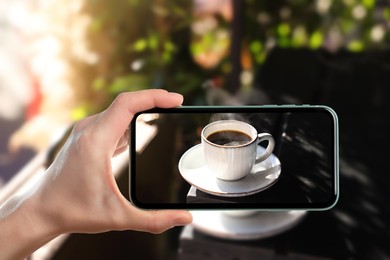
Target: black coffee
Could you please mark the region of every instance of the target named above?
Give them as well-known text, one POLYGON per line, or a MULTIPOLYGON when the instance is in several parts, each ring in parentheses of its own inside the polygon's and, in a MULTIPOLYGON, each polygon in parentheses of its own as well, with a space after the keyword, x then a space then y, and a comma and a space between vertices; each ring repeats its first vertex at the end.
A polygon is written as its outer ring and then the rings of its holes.
POLYGON ((207 137, 207 140, 215 144, 221 145, 224 146, 231 146, 242 145, 247 143, 251 141, 251 137, 245 133, 239 131, 231 130, 224 130, 222 131, 214 132, 207 137))

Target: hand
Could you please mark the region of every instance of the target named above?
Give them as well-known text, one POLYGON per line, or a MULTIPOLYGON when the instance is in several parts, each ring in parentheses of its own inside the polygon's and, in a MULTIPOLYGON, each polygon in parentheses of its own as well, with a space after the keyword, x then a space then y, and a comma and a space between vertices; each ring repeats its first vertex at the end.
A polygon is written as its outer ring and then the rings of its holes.
MULTIPOLYGON (((120 94, 108 109, 99 114, 83 119, 76 124, 69 138, 35 190, 29 194, 17 199, 4 207, 0 209, 0 228, 4 221, 17 226, 17 221, 12 221, 12 215, 24 216, 24 225, 30 223, 28 241, 32 241, 35 235, 40 242, 34 248, 28 247, 28 251, 34 250, 44 243, 60 234, 69 232, 90 233, 102 232, 110 230, 135 230, 159 233, 175 226, 188 224, 193 220, 189 212, 180 210, 144 211, 136 208, 123 197, 118 188, 112 173, 111 158, 126 149, 128 145, 126 131, 134 113, 155 107, 169 108, 181 105, 183 99, 181 95, 160 90, 147 90, 138 92, 120 94)), ((4 233, 0 237, 0 252, 2 249, 1 241, 7 242, 2 237, 4 233)))

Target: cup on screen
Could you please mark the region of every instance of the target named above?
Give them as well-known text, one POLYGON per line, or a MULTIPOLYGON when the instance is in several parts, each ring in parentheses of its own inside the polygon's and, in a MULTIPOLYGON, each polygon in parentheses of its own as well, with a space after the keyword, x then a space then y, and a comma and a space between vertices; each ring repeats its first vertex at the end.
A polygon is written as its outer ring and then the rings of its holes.
POLYGON ((256 129, 251 125, 245 122, 236 120, 221 120, 210 123, 203 128, 201 135, 205 165, 216 177, 223 180, 232 181, 238 180, 249 174, 254 165, 266 160, 272 153, 275 144, 274 139, 270 133, 258 133, 256 129), (268 145, 262 154, 257 154, 257 149, 259 142, 268 141, 268 145))

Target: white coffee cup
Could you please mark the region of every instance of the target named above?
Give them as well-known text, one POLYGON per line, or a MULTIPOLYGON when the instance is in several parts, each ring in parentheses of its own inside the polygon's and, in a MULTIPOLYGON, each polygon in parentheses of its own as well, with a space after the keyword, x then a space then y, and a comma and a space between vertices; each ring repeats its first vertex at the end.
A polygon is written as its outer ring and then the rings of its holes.
POLYGON ((238 180, 249 174, 254 165, 263 161, 271 155, 275 144, 272 135, 268 133, 257 133, 257 130, 249 124, 238 120, 219 120, 211 123, 204 127, 201 134, 201 138, 205 164, 208 168, 217 178, 230 181, 238 180), (223 136, 225 132, 228 135, 234 135, 233 138, 242 139, 247 139, 244 141, 231 140, 230 142, 223 144, 219 141, 217 133, 222 135, 221 140, 225 138, 223 136), (257 156, 257 148, 259 143, 268 140, 268 145, 263 154, 257 156), (246 135, 241 137, 241 134, 246 135))

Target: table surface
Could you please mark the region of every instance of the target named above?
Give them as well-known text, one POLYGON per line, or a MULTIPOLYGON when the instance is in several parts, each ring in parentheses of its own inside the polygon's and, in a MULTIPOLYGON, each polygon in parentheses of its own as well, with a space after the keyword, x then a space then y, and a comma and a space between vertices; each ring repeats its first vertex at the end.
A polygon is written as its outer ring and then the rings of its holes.
MULTIPOLYGON (((327 159, 323 157, 329 151, 320 141, 327 142, 325 135, 321 130, 321 125, 312 124, 286 116, 276 119, 280 121, 273 127, 268 128, 276 139, 274 154, 278 156, 282 164, 282 171, 278 181, 273 185, 265 190, 253 195, 235 198, 215 196, 204 192, 193 186, 189 188, 187 195, 187 203, 266 203, 270 202, 307 203, 311 201, 323 200, 325 193, 332 193, 332 180, 322 172, 329 171, 326 165, 327 159)), ((316 212, 308 212, 308 216, 297 226, 280 234, 261 239, 244 241, 227 240, 211 236, 203 233, 191 226, 185 228, 180 237, 179 259, 223 259, 228 256, 232 259, 282 259, 334 259, 336 251, 343 251, 339 248, 342 244, 340 236, 334 237, 336 225, 332 225, 333 217, 327 212, 320 214, 316 212), (330 242, 326 240, 334 236, 330 242)))

